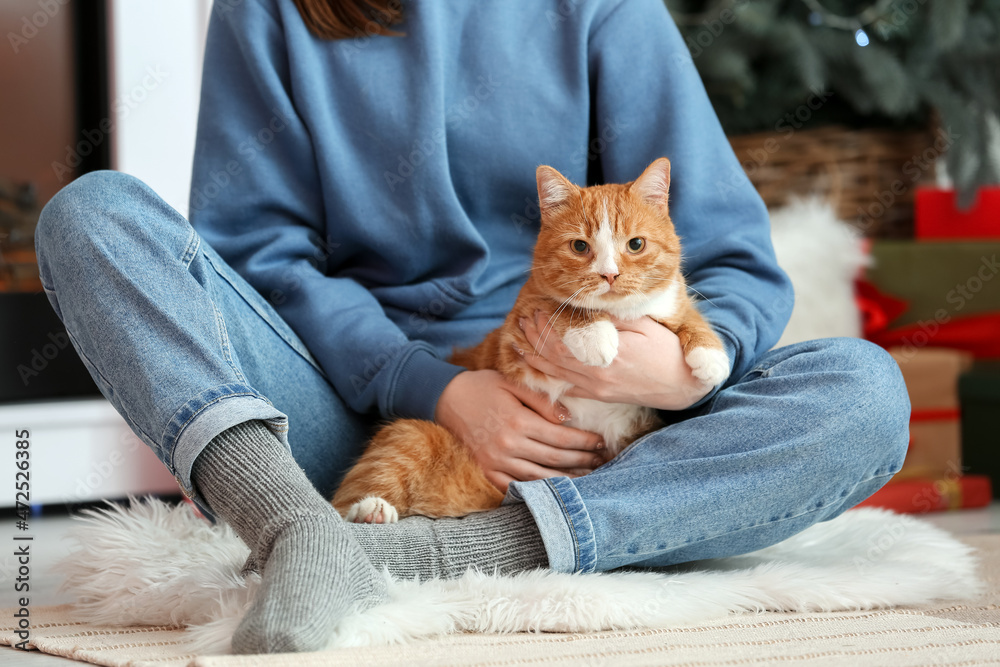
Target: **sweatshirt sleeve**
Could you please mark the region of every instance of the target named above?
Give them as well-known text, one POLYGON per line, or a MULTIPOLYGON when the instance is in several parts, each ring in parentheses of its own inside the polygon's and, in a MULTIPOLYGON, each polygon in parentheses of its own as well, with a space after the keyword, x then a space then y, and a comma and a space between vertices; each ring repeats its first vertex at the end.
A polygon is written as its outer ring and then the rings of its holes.
POLYGON ((449 381, 464 369, 441 360, 428 343, 410 340, 387 316, 372 292, 353 279, 337 277, 337 252, 325 231, 338 221, 326 218, 315 153, 309 130, 295 108, 287 48, 278 17, 256 0, 236 4, 216 3, 207 40, 191 199, 191 220, 204 239, 274 307, 304 342, 341 397, 357 412, 376 412, 387 418, 404 417, 432 419, 438 398, 449 381))
POLYGON ((791 282, 777 265, 771 242, 768 212, 733 153, 710 103, 686 45, 661 0, 623 0, 592 29, 589 45, 589 69, 596 113, 595 127, 604 182, 627 182, 635 179, 655 159, 666 155, 671 161, 670 212, 683 246, 683 271, 691 288, 696 291, 699 309, 719 333, 730 357, 732 382, 750 370, 755 360, 777 342, 790 316, 793 298, 791 282))

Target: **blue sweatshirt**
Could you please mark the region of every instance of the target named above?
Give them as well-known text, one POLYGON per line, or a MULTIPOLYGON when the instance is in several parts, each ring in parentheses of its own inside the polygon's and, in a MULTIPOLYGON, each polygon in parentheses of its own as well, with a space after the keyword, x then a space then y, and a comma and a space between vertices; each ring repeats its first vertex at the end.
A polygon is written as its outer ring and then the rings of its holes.
POLYGON ((577 184, 631 181, 656 157, 672 159, 671 214, 684 245, 684 274, 705 300, 700 308, 722 336, 737 379, 778 339, 792 308, 791 286, 774 259, 766 209, 741 169, 717 121, 687 49, 660 0, 411 0, 404 3, 404 36, 328 41, 311 36, 292 0, 216 0, 208 37, 191 202, 192 221, 205 240, 268 300, 305 343, 341 397, 356 411, 430 419, 444 386, 462 369, 445 361, 453 346, 473 345, 502 323, 526 278, 539 225, 534 171, 539 164, 550 164, 577 184))

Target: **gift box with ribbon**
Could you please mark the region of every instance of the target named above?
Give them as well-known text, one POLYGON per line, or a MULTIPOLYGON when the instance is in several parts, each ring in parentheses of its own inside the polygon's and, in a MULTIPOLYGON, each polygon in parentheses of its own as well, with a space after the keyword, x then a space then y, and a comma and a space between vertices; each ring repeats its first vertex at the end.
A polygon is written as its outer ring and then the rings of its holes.
POLYGON ((897 479, 943 479, 960 475, 962 470, 962 457, 959 392, 958 387, 960 375, 972 366, 972 355, 962 351, 934 348, 915 349, 889 348, 890 352, 899 365, 906 383, 911 405, 910 444, 903 467, 897 479))
POLYGON ((897 512, 911 514, 984 507, 991 502, 991 479, 981 475, 966 475, 939 480, 923 479, 899 480, 895 479, 857 506, 862 507, 879 507, 893 510, 897 512))
MULTIPOLYGON (((891 348, 890 352, 900 365, 911 402, 910 443, 902 469, 891 481, 859 506, 881 507, 904 513, 918 513, 984 507, 991 502, 993 484, 990 476, 981 474, 964 474, 965 469, 959 393, 960 378, 972 365, 972 355, 962 351, 930 348, 922 349, 891 348)), ((977 468, 972 472, 986 472, 987 465, 977 468)), ((996 391, 992 397, 1000 403, 1000 391, 996 391)), ((1000 462, 1000 457, 990 459, 994 464, 1000 462)), ((985 413, 975 412, 981 417, 986 417, 985 413)), ((992 421, 987 428, 996 428, 992 421)))
POLYGON ((909 349, 940 347, 966 350, 978 358, 1000 358, 1000 255, 1000 243, 952 243, 876 242, 871 245, 872 266, 857 286, 857 300, 864 319, 864 337, 885 347, 897 346, 909 349))
MULTIPOLYGON (((990 503, 993 486, 989 475, 966 474, 961 417, 965 404, 960 401, 960 377, 964 381, 973 363, 972 355, 964 351, 935 348, 890 348, 889 352, 900 366, 910 399, 910 445, 901 471, 887 484, 859 506, 882 507, 896 511, 916 514, 946 510, 984 507, 990 503)), ((996 384, 990 400, 1000 404, 1000 383, 996 384)), ((992 418, 977 410, 978 417, 990 420, 986 427, 995 429, 992 418)), ((971 472, 986 472, 982 465, 971 472)))

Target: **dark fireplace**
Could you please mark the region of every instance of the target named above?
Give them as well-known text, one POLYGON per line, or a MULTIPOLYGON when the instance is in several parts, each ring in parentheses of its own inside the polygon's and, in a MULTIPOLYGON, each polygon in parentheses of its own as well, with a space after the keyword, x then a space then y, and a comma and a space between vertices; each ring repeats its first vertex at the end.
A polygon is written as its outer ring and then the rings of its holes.
POLYGON ((0 243, 0 402, 94 395, 98 391, 72 348, 61 324, 53 312, 39 282, 33 240, 38 214, 50 198, 63 186, 86 172, 110 167, 110 138, 101 133, 110 116, 107 37, 107 7, 104 0, 55 0, 46 4, 33 0, 5 0, 0 7, 0 33, 6 42, 0 49, 0 79, 4 101, 0 108, 0 243))

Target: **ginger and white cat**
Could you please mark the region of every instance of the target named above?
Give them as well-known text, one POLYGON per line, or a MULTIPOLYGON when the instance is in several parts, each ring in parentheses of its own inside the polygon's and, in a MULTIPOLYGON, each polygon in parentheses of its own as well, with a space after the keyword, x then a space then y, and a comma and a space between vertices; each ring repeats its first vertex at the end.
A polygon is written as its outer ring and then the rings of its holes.
MULTIPOLYGON (((547 324, 581 363, 602 368, 611 364, 618 352, 618 333, 608 315, 627 320, 648 316, 676 333, 693 375, 707 386, 714 386, 729 377, 729 360, 717 335, 694 306, 680 270, 681 246, 668 213, 670 162, 662 157, 651 164, 635 182, 578 188, 550 166, 539 167, 536 173, 542 220, 530 275, 505 322, 476 347, 454 351, 451 361, 470 370, 491 369, 561 402, 571 411, 573 427, 602 434, 609 457, 659 425, 654 409, 626 404, 612 404, 564 395, 571 385, 532 369, 516 351, 531 348, 517 322, 539 310, 554 313, 547 324)), ((414 514, 432 517, 459 516, 498 507, 504 495, 489 482, 467 448, 446 429, 430 421, 402 419, 378 430, 360 460, 348 473, 331 502, 348 521, 386 523, 414 514)))

